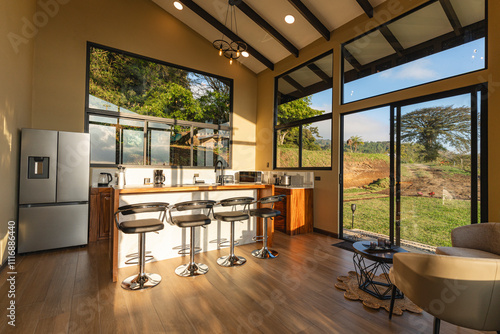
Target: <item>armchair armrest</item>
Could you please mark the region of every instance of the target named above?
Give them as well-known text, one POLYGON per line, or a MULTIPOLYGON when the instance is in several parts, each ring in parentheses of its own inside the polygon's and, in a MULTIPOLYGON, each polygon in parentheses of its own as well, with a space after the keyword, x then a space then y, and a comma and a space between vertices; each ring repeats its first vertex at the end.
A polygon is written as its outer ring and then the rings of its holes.
POLYGON ((452 243, 453 247, 470 248, 484 251, 500 255, 500 223, 482 223, 480 224, 475 224, 458 227, 452 230, 451 235, 452 243))

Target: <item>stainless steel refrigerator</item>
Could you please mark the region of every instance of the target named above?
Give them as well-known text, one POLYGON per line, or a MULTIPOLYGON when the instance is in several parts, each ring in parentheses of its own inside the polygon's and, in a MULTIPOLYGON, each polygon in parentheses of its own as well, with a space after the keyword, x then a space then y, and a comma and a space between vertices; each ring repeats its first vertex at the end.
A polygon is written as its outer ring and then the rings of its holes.
POLYGON ((88 244, 88 220, 90 136, 86 133, 79 133, 33 129, 22 129, 21 139, 19 196, 18 252, 22 253, 80 245, 88 244))

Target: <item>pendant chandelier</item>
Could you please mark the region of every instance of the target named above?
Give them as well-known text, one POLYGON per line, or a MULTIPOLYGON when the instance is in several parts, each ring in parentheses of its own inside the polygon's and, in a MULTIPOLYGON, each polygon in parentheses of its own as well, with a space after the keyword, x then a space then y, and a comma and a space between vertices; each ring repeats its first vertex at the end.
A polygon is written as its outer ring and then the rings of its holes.
MULTIPOLYGON (((246 43, 239 41, 232 41, 228 36, 227 41, 223 32, 221 39, 218 39, 213 42, 213 46, 219 51, 219 56, 225 55, 224 56, 229 59, 230 64, 232 64, 233 60, 237 59, 244 53, 246 53, 247 47, 246 43)), ((235 3, 242 0, 228 0, 228 8, 227 6, 225 21, 224 26, 228 27, 233 32, 233 22, 234 20, 235 34, 238 35, 236 17, 235 3), (229 18, 230 22, 230 28, 227 24, 229 18)))

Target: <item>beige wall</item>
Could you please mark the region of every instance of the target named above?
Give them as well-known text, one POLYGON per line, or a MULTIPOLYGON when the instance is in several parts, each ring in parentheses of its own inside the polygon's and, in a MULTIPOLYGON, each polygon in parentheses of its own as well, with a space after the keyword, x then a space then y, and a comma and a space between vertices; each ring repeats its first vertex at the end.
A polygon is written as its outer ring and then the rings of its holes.
POLYGON ((333 135, 332 142, 333 166, 332 171, 318 171, 314 174, 321 177, 321 181, 315 181, 314 202, 314 227, 338 234, 339 220, 338 216, 339 186, 339 150, 340 145, 339 130, 340 114, 391 102, 485 82, 489 82, 489 217, 489 221, 500 221, 500 208, 497 204, 500 200, 500 176, 496 171, 500 163, 500 131, 496 130, 500 123, 500 113, 498 109, 500 101, 500 1, 488 1, 489 24, 488 31, 488 60, 489 68, 486 70, 449 79, 419 87, 412 88, 397 92, 345 105, 340 105, 341 59, 340 45, 345 42, 401 14, 426 2, 426 0, 411 1, 407 0, 390 0, 376 8, 374 18, 368 19, 364 14, 333 32, 329 42, 321 39, 300 51, 300 58, 289 57, 275 65, 275 72, 267 70, 259 74, 258 79, 257 133, 266 136, 258 136, 256 169, 269 170, 266 162, 272 162, 272 142, 274 77, 329 50, 334 49, 334 85, 332 101, 333 115, 333 135))
POLYGON ((31 1, 5 0, 0 3, 0 30, 1 34, 0 43, 0 170, 0 193, 2 194, 0 202, 0 259, 2 264, 6 260, 7 236, 8 221, 16 221, 17 211, 17 183, 18 157, 20 133, 19 128, 31 126, 31 111, 32 103, 31 99, 32 85, 33 53, 33 40, 27 29, 23 35, 23 18, 31 20, 35 11, 35 3, 31 1))
POLYGON ((257 80, 255 74, 237 62, 231 65, 213 49, 211 43, 171 16, 150 0, 72 0, 60 7, 60 10, 38 34, 35 44, 33 105, 33 127, 40 128, 73 131, 84 131, 84 124, 86 57, 86 45, 88 41, 154 58, 176 64, 234 79, 234 124, 235 130, 233 139, 236 143, 233 149, 233 167, 244 169, 255 166, 255 133, 257 80))

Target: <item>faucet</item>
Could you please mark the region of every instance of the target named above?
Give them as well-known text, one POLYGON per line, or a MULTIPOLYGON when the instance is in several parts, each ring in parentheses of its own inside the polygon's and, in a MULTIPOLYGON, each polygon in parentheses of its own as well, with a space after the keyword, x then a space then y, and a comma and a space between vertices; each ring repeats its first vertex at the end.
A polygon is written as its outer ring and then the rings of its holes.
POLYGON ((218 160, 215 165, 215 169, 216 183, 221 183, 219 184, 224 185, 224 167, 223 162, 222 160, 218 160), (219 182, 217 176, 217 172, 218 168, 220 162, 220 167, 221 173, 219 177, 219 181, 220 180, 219 182))

